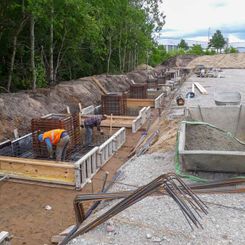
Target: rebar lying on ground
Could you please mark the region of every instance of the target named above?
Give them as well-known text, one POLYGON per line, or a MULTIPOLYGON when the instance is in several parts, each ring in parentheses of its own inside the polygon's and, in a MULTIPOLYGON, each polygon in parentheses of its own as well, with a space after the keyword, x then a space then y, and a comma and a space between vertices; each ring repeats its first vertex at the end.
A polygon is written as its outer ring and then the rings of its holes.
MULTIPOLYGON (((203 228, 201 224, 198 219, 201 217, 200 213, 208 214, 207 207, 200 199, 182 180, 173 173, 169 173, 160 176, 148 184, 139 188, 132 193, 127 197, 118 203, 102 215, 83 227, 81 223, 84 219, 85 215, 83 210, 80 209, 78 200, 82 201, 82 196, 78 196, 75 200, 74 204, 77 222, 77 230, 66 237, 59 245, 64 245, 72 239, 87 232, 108 220, 117 214, 131 206, 141 200, 155 192, 159 190, 162 194, 167 193, 178 205, 191 228, 193 229, 193 225, 199 228, 203 228)), ((113 194, 111 198, 113 200, 113 194)))

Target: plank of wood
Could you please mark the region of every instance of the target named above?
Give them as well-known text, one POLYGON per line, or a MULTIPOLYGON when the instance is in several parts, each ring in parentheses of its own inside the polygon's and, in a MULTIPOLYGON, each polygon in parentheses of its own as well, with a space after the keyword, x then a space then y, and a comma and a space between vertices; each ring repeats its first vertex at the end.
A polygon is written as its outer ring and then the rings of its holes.
POLYGON ((194 84, 200 92, 202 94, 206 95, 209 93, 207 91, 200 83, 196 82, 194 84))
POLYGON ((195 90, 195 86, 196 85, 192 84, 192 91, 194 94, 195 90))
POLYGON ((113 114, 111 114, 110 119, 110 127, 109 134, 112 135, 112 130, 113 120, 112 116, 113 118, 113 114))
MULTIPOLYGON (((112 115, 112 119, 116 119, 129 120, 133 120, 137 117, 135 116, 118 116, 112 115)), ((105 115, 109 118, 111 116, 105 115)))
POLYGON ((103 94, 107 94, 109 92, 102 86, 100 81, 94 77, 92 77, 92 79, 100 89, 103 93, 103 94))
MULTIPOLYGON (((115 122, 113 127, 115 128, 119 128, 123 127, 128 128, 132 128, 132 121, 131 123, 129 122, 117 122, 116 124, 115 122)), ((104 122, 100 124, 102 125, 100 126, 105 127, 110 127, 110 123, 108 122, 104 122)))
POLYGON ((147 106, 154 107, 155 105, 155 100, 153 99, 139 99, 127 98, 127 107, 131 108, 134 107, 132 108, 139 107, 149 107, 147 106))
POLYGON ((70 183, 75 183, 75 168, 73 164, 59 164, 55 162, 53 164, 44 162, 45 163, 40 163, 41 161, 34 160, 32 164, 31 159, 17 159, 13 157, 6 157, 4 160, 2 156, 0 159, 0 173, 2 174, 24 179, 31 178, 38 181, 39 180, 51 182, 70 183))
MULTIPOLYGON (((128 117, 118 116, 108 116, 107 119, 102 121, 101 123, 101 127, 110 127, 111 123, 114 125, 112 126, 118 128, 121 127, 132 128, 132 124, 136 117, 132 117, 126 116, 128 117), (111 120, 112 118, 112 122, 111 120)), ((83 115, 81 117, 81 124, 83 124, 83 121, 89 116, 83 115)))
POLYGON ((73 169, 74 167, 72 163, 68 163, 52 161, 39 160, 35 159, 20 158, 14 157, 1 156, 0 158, 0 162, 7 162, 22 163, 34 165, 38 165, 48 167, 56 167, 65 168, 69 168, 73 169))
POLYGON ((78 103, 79 109, 80 114, 82 111, 82 107, 81 103, 78 103))

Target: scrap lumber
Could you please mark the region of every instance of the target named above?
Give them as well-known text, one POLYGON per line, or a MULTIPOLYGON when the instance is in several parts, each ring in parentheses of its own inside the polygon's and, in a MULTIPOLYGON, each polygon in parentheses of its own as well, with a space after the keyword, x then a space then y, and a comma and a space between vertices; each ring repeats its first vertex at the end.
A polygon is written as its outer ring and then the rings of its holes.
POLYGON ((206 95, 209 93, 207 91, 200 83, 196 82, 194 84, 200 92, 202 94, 206 95))
POLYGON ((92 78, 92 79, 100 89, 101 90, 103 94, 108 94, 108 91, 103 87, 101 83, 97 78, 93 77, 92 78))

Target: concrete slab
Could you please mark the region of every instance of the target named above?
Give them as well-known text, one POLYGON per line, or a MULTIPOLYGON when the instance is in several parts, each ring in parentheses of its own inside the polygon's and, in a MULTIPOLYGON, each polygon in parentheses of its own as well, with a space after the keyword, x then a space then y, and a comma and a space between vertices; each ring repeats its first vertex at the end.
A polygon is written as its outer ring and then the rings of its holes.
POLYGON ((189 104, 192 106, 198 106, 196 105, 205 106, 215 106, 214 95, 215 93, 222 92, 240 92, 241 94, 241 103, 244 104, 245 102, 245 89, 244 82, 245 74, 245 70, 239 69, 228 69, 223 71, 221 74, 225 77, 223 78, 200 78, 195 75, 193 75, 185 82, 181 88, 180 93, 184 95, 188 92, 190 92, 192 87, 192 83, 197 82, 201 84, 207 91, 209 95, 201 95, 197 89, 195 89, 195 94, 196 94, 195 98, 191 99, 190 98, 189 104))

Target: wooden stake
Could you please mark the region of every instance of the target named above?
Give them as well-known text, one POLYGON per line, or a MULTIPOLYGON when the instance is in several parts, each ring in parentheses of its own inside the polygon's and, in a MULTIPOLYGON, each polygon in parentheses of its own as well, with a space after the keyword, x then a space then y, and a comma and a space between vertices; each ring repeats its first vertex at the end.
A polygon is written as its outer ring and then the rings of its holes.
POLYGON ((69 106, 66 107, 67 111, 67 114, 71 114, 70 111, 70 110, 69 106))
POLYGON ((113 118, 113 114, 111 114, 110 119, 110 133, 108 134, 112 135, 112 126, 113 120, 112 122, 113 118))
POLYGON ((82 108, 81 103, 78 103, 79 107, 79 111, 82 112, 82 108))

